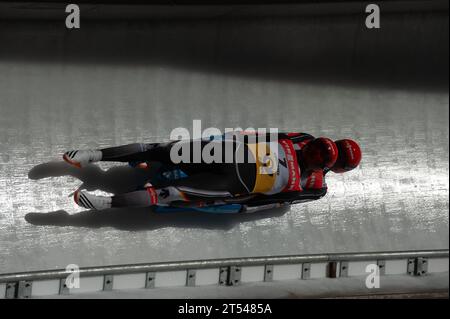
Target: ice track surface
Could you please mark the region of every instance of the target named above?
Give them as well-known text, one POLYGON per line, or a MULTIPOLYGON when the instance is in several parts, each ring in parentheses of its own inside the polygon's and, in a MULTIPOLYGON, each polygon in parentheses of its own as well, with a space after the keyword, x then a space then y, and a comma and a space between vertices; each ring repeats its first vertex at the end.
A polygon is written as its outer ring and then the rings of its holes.
POLYGON ((278 20, 200 21, 84 24, 77 32, 69 32, 56 22, 29 23, 1 23, 0 36, 0 273, 61 268, 71 263, 86 266, 178 260, 289 254, 448 248, 449 172, 448 11, 447 15, 433 14, 386 15, 381 29, 372 34, 362 28, 360 19, 345 16, 278 20), (166 140, 171 130, 179 126, 191 128, 193 119, 201 119, 204 127, 277 127, 281 130, 300 131, 333 138, 353 137, 362 144, 363 160, 359 168, 346 175, 328 174, 328 196, 319 201, 254 215, 226 216, 199 214, 156 215, 145 209, 84 212, 67 196, 84 181, 89 189, 100 188, 107 191, 125 191, 131 188, 137 172, 104 164, 79 171, 61 162, 61 155, 65 150, 102 147, 137 142, 152 142, 166 140))

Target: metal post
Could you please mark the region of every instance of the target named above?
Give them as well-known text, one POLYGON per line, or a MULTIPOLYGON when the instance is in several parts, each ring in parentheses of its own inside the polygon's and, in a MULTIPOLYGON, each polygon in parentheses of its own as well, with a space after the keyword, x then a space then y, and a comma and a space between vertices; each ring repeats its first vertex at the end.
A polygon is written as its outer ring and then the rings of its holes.
POLYGON ((196 282, 196 271, 193 269, 188 269, 187 271, 186 286, 195 286, 196 282))
POLYGON ((310 274, 311 264, 309 263, 303 263, 302 266, 302 279, 308 279, 310 278, 310 274))
POLYGON ((156 273, 154 272, 147 272, 146 275, 146 279, 145 288, 154 288, 155 286, 155 281, 156 273))
POLYGON ((19 281, 17 287, 17 298, 22 299, 29 298, 31 297, 32 287, 32 282, 30 281, 19 281))
POLYGON ((111 291, 113 288, 113 279, 114 281, 113 275, 105 275, 104 277, 103 290, 106 291, 111 291))
POLYGON ((340 270, 339 277, 348 277, 348 272, 349 262, 347 261, 341 261, 340 264, 340 270))
POLYGON ((240 284, 241 274, 241 267, 237 266, 231 266, 230 268, 228 285, 230 285, 235 286, 240 284))
POLYGON ((221 267, 219 270, 219 285, 223 285, 221 286, 227 285, 228 281, 229 267, 221 267))
POLYGON ((268 282, 273 280, 273 270, 274 266, 272 265, 265 265, 264 277, 264 281, 268 282))

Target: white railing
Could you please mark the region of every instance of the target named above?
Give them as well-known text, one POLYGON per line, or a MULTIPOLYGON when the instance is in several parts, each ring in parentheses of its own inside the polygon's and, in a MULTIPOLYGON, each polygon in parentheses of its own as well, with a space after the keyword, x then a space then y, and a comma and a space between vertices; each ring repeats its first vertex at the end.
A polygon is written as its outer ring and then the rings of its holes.
POLYGON ((303 255, 237 258, 136 264, 80 268, 76 273, 64 270, 55 270, 0 274, 0 298, 27 298, 35 296, 79 293, 93 291, 109 291, 115 289, 148 288, 176 286, 228 285, 232 286, 247 282, 268 281, 288 279, 335 278, 365 275, 366 265, 373 264, 378 265, 379 275, 402 274, 421 276, 435 272, 444 272, 448 271, 449 250, 425 250, 419 251, 381 252, 303 255), (70 275, 79 277, 81 283, 79 288, 69 289, 67 279, 70 275))

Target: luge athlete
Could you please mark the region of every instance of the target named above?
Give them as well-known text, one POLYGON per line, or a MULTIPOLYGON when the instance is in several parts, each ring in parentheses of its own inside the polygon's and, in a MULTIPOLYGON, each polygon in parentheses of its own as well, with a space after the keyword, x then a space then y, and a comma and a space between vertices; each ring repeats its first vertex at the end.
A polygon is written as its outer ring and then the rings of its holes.
POLYGON ((356 168, 361 160, 361 149, 355 141, 348 139, 334 141, 324 137, 314 138, 311 134, 301 133, 279 133, 274 141, 267 143, 261 139, 249 139, 249 135, 237 140, 225 134, 218 139, 179 141, 164 143, 139 143, 96 150, 78 150, 66 152, 62 158, 67 162, 78 167, 100 161, 112 161, 134 163, 148 163, 152 165, 163 165, 172 169, 180 170, 185 174, 183 178, 146 185, 142 190, 111 196, 97 196, 84 191, 76 191, 73 198, 77 204, 88 209, 105 209, 115 207, 141 207, 157 205, 163 206, 198 207, 220 203, 243 203, 252 206, 280 203, 291 203, 304 200, 314 200, 323 197, 327 191, 325 176, 328 172, 343 173, 356 168), (194 162, 195 152, 212 154, 220 148, 219 161, 212 162, 201 157, 194 162), (187 160, 179 162, 172 161, 173 153, 187 160), (233 154, 231 158, 226 158, 227 151, 231 149, 233 154), (185 149, 189 150, 189 154, 182 154, 185 149), (244 156, 237 156, 240 150, 244 156))

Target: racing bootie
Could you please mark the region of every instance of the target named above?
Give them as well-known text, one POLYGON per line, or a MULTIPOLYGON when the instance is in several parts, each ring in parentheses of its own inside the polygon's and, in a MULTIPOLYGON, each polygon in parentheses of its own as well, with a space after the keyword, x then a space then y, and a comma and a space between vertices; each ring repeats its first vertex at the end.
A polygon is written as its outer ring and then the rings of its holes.
POLYGON ((96 162, 101 160, 102 158, 102 152, 98 150, 72 150, 74 151, 69 151, 65 153, 64 152, 63 158, 66 162, 72 165, 80 168, 90 163, 96 162))
POLYGON ((111 208, 112 197, 93 195, 83 191, 76 191, 74 194, 74 199, 75 203, 82 207, 89 209, 92 209, 99 210, 111 208))

